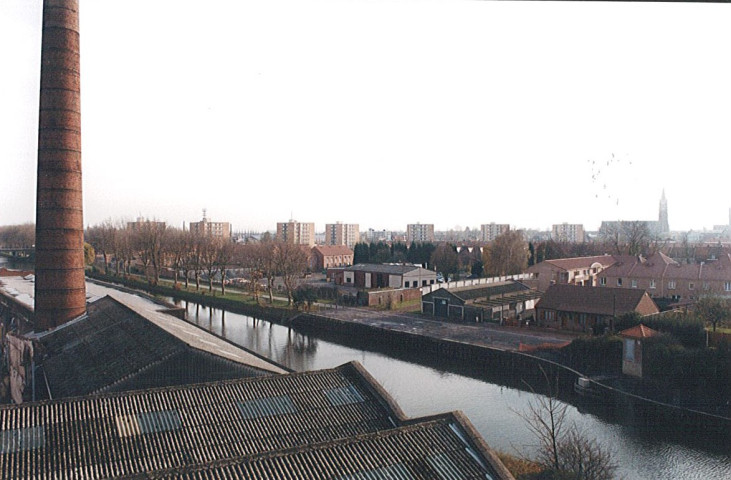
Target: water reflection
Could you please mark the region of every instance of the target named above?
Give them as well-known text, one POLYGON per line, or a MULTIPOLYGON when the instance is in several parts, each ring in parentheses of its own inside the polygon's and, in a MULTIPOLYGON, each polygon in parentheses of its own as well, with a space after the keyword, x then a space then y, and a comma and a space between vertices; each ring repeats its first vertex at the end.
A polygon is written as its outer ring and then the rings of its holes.
MULTIPOLYGON (((357 338, 315 335, 245 316, 185 303, 190 321, 231 341, 297 371, 330 368, 357 359, 394 398, 408 416, 422 416, 456 410, 462 410, 490 445, 499 450, 530 455, 535 450, 535 441, 515 411, 524 411, 535 394, 514 387, 515 381, 459 363, 430 357, 389 351, 376 345, 365 345, 357 338)), ((651 429, 622 425, 612 421, 611 415, 596 416, 571 405, 568 410, 569 419, 613 449, 620 466, 620 475, 627 479, 700 479, 731 478, 731 457, 728 445, 710 445, 688 438, 667 439, 651 429)))

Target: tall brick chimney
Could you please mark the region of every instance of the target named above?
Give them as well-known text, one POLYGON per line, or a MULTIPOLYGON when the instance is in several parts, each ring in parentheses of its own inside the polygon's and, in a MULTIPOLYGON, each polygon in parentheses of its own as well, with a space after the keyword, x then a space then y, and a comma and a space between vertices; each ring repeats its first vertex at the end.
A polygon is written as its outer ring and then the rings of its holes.
POLYGON ((85 313, 86 307, 84 268, 80 117, 80 76, 78 0, 44 0, 43 11, 37 180, 36 231, 35 330, 42 331, 60 325, 85 313))

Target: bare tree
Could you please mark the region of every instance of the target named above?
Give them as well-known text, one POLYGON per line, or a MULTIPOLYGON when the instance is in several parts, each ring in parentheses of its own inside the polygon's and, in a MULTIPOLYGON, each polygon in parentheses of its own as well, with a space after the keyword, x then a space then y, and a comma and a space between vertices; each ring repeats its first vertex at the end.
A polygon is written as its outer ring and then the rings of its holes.
POLYGON ((221 239, 218 243, 218 257, 217 259, 218 271, 220 275, 221 285, 221 294, 225 296, 226 273, 227 269, 234 258, 235 248, 235 244, 229 239, 221 239))
POLYGON ((117 227, 110 218, 98 225, 88 228, 86 234, 88 242, 94 247, 96 252, 102 254, 104 265, 104 273, 109 275, 109 260, 108 256, 114 252, 117 233, 118 231, 117 227))
POLYGON ((0 246, 11 248, 31 248, 35 243, 35 224, 31 223, 26 223, 26 224, 3 226, 0 227, 0 246))
POLYGON ((213 288, 213 279, 218 270, 219 254, 221 246, 220 240, 209 235, 204 234, 200 235, 198 243, 199 247, 201 264, 208 278, 209 290, 212 294, 213 288))
POLYGON ((274 283, 277 273, 277 261, 276 252, 278 243, 273 241, 263 241, 259 245, 260 265, 261 267, 262 277, 267 280, 267 290, 269 298, 269 303, 273 304, 273 291, 274 283))
POLYGON ((627 245, 627 251, 628 255, 639 255, 647 252, 650 242, 651 237, 649 229, 646 222, 640 221, 631 221, 629 222, 623 222, 623 229, 627 245))
POLYGON ((546 372, 541 368, 548 390, 546 395, 538 395, 530 401, 526 412, 516 412, 525 422, 531 432, 538 441, 538 449, 536 461, 562 478, 569 478, 573 480, 612 480, 618 466, 613 462, 611 453, 594 439, 589 437, 573 423, 569 423, 567 416, 568 404, 558 401, 558 376, 553 383, 546 372))
POLYGON ((528 245, 523 236, 522 231, 516 230, 510 230, 499 235, 488 245, 483 250, 483 263, 486 276, 501 276, 517 274, 524 272, 527 267, 529 255, 528 245))
POLYGON ((277 242, 275 250, 275 262, 278 272, 282 277, 288 299, 288 304, 291 304, 293 300, 293 293, 297 286, 297 280, 302 277, 306 270, 308 257, 301 245, 292 244, 281 242, 277 242))
POLYGON ((123 273, 129 274, 131 264, 134 254, 134 250, 133 231, 125 227, 121 220, 117 222, 115 229, 115 238, 113 248, 115 260, 115 271, 116 275, 120 275, 120 266, 123 273))
POLYGON ((601 239, 617 254, 638 255, 651 253, 651 246, 657 250, 662 246, 662 242, 657 241, 652 245, 652 236, 646 221, 620 221, 618 222, 607 222, 602 224, 599 233, 601 239))
MULTIPOLYGON (((177 287, 179 278, 179 274, 187 268, 186 258, 190 252, 190 245, 188 239, 190 237, 186 231, 175 229, 170 229, 166 241, 166 247, 168 262, 174 273, 174 286, 177 287)), ((186 289, 187 287, 187 270, 186 273, 186 289)))
POLYGON ((166 245, 165 240, 167 229, 165 223, 152 220, 154 221, 139 222, 135 228, 133 238, 139 258, 143 265, 148 282, 153 285, 157 285, 159 282, 160 271, 164 262, 164 249, 166 245), (152 276, 150 277, 148 267, 152 267, 152 276))

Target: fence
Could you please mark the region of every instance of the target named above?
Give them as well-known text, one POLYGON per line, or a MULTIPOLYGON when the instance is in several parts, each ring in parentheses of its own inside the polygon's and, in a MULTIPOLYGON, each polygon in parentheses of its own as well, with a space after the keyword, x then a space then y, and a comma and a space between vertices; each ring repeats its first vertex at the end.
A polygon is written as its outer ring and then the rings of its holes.
POLYGON ((422 296, 444 287, 447 289, 482 285, 486 285, 508 281, 512 280, 517 281, 531 280, 535 279, 535 275, 527 273, 498 277, 484 278, 468 279, 449 282, 445 282, 421 287, 422 296))

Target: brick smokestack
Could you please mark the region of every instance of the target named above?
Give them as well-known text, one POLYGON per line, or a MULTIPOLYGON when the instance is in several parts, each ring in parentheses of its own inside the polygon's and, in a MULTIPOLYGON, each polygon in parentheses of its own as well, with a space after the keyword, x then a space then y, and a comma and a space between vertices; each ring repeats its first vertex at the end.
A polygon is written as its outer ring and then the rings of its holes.
POLYGON ((80 115, 80 76, 78 0, 44 0, 43 13, 39 123, 37 185, 36 228, 35 331, 42 331, 60 325, 85 313, 86 303, 84 269, 80 115))

